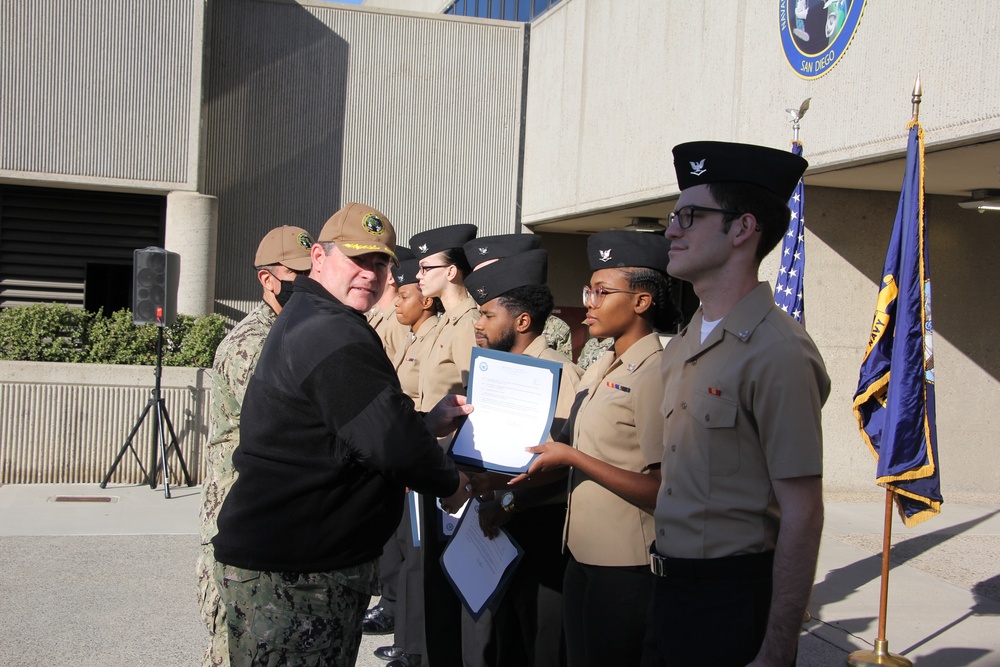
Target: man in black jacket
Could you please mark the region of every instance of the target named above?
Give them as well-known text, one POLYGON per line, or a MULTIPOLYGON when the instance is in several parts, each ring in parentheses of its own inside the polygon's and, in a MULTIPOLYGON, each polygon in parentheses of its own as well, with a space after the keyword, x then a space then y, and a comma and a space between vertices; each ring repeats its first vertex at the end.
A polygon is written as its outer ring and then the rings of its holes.
POLYGON ((311 252, 311 274, 296 279, 294 294, 272 327, 246 395, 241 425, 241 446, 233 460, 239 476, 221 510, 214 544, 228 613, 230 654, 232 667, 279 664, 353 665, 357 655, 363 617, 371 596, 378 592, 378 556, 401 517, 404 487, 445 498, 444 504, 457 507, 466 499, 468 479, 444 455, 434 436, 449 433, 459 417, 471 411, 460 397, 447 396, 426 416, 415 412, 364 313, 379 299, 391 263, 395 263, 395 231, 382 213, 361 204, 349 204, 328 220, 311 252))

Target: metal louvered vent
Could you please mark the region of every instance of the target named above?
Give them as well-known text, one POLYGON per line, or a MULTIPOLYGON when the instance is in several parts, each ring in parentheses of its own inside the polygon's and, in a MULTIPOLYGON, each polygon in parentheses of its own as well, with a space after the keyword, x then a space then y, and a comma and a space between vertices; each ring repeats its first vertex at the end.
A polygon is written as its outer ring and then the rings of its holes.
POLYGON ((4 185, 0 185, 0 307, 54 302, 94 310, 103 306, 106 313, 130 306, 133 250, 149 246, 163 246, 166 198, 162 196, 4 185))

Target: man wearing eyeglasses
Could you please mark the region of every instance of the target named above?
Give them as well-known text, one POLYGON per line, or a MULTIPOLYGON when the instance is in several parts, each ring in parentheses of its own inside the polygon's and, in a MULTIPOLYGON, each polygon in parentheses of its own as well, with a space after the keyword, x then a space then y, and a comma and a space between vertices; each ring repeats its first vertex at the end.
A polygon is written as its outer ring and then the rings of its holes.
POLYGON ((808 163, 789 152, 745 144, 696 142, 676 146, 673 151, 680 195, 665 234, 670 241, 668 274, 691 283, 702 304, 689 325, 664 350, 661 369, 665 385, 662 411, 665 419, 662 479, 655 510, 656 534, 650 561, 657 578, 646 644, 644 665, 709 664, 715 666, 794 665, 804 610, 812 587, 823 519, 821 410, 831 386, 820 354, 803 327, 774 305, 770 286, 758 280, 759 263, 777 244, 789 226, 787 202, 808 163))
POLYGON ((214 362, 210 398, 210 439, 206 447, 207 473, 203 486, 200 515, 202 548, 197 565, 201 614, 212 638, 204 659, 204 667, 218 667, 229 664, 224 604, 220 603, 219 586, 213 576, 215 561, 211 540, 217 531, 216 521, 219 510, 236 477, 232 462, 233 453, 239 444, 240 413, 247 385, 254 371, 262 347, 276 317, 293 293, 292 282, 297 275, 308 273, 311 266, 310 251, 314 239, 303 229, 292 226, 282 226, 269 231, 259 244, 254 261, 257 277, 262 289, 262 302, 227 335, 217 349, 214 362))

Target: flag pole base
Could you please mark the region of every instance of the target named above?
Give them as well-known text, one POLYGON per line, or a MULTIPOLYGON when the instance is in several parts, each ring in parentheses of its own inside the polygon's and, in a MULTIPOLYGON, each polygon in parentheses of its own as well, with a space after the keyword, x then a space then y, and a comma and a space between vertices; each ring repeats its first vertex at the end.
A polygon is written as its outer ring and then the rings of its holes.
POLYGON ((887 640, 876 640, 874 650, 872 651, 855 651, 848 656, 847 663, 852 667, 890 666, 895 667, 913 667, 913 663, 906 658, 897 654, 893 654, 888 651, 888 644, 887 640))

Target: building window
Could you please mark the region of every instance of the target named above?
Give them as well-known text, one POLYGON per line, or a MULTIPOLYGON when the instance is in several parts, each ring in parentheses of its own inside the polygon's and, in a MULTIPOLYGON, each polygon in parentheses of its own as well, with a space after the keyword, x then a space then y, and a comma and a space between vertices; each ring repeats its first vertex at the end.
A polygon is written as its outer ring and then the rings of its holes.
POLYGON ((531 22, 561 0, 455 0, 444 10, 444 14, 525 22, 531 22))
POLYGON ((2 184, 0 188, 0 307, 54 302, 94 311, 102 307, 107 314, 131 305, 133 250, 140 248, 163 245, 166 204, 166 196, 21 186, 2 184))

